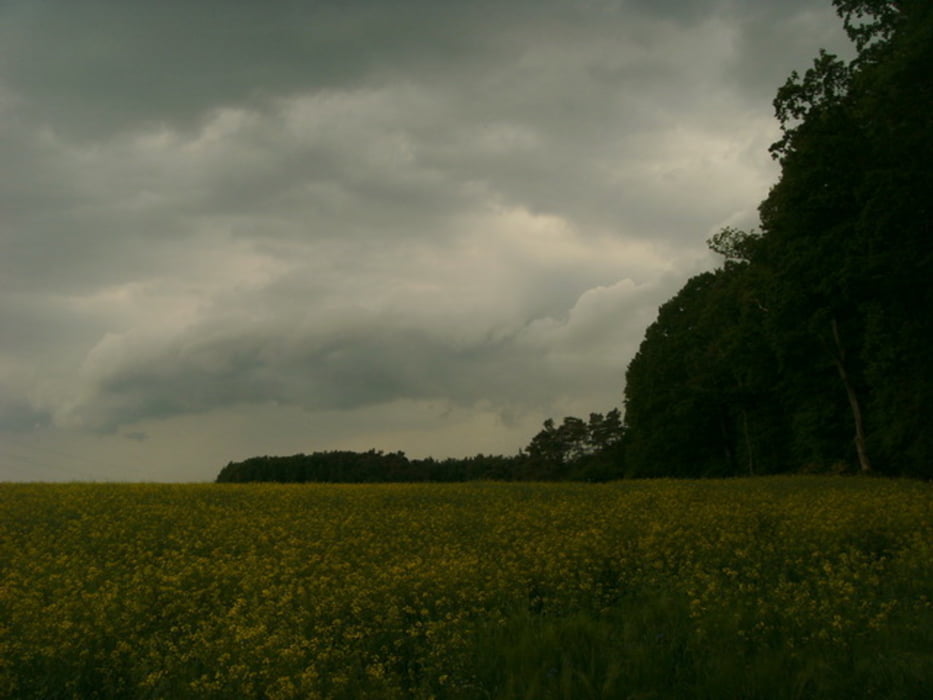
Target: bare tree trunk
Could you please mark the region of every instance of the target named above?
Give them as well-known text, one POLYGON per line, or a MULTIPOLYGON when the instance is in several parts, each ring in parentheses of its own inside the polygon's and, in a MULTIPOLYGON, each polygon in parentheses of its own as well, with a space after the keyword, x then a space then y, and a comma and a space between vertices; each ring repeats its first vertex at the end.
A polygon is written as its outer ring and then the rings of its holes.
POLYGON ((748 423, 748 416, 747 411, 744 407, 741 412, 742 414, 743 430, 745 439, 748 462, 749 475, 754 475, 755 472, 754 467, 754 459, 751 439, 750 437, 748 423))
POLYGON ((723 447, 727 465, 728 473, 730 476, 735 475, 735 456, 731 445, 731 441, 726 421, 726 417, 722 408, 720 408, 719 420, 719 424, 723 441, 723 447))
POLYGON ((836 318, 834 317, 831 322, 832 330, 836 351, 832 356, 846 391, 853 418, 855 430, 855 442, 859 463, 860 473, 872 473, 872 466, 867 451, 864 432, 863 419, 857 394, 846 370, 844 349, 842 345, 836 318))

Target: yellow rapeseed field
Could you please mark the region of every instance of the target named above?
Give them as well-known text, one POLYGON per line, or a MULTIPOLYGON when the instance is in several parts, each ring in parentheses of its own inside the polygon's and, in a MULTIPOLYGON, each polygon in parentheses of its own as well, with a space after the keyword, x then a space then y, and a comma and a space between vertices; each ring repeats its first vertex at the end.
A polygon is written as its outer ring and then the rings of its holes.
POLYGON ((640 697, 806 697, 859 690, 906 698, 932 681, 933 487, 925 483, 850 478, 786 477, 727 481, 650 481, 603 484, 246 485, 0 484, 0 696, 20 698, 640 697))

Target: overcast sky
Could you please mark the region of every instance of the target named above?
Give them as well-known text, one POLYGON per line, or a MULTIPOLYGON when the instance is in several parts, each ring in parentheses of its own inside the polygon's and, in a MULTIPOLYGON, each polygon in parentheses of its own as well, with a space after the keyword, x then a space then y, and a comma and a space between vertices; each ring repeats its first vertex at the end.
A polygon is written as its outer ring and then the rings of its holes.
POLYGON ((766 149, 778 136, 770 100, 791 70, 805 71, 820 47, 845 52, 847 44, 829 0, 460 0, 308 2, 5 0, 0 4, 0 480, 212 480, 227 460, 334 449, 405 451, 410 457, 514 453, 534 436, 544 419, 621 407, 625 369, 658 309, 690 276, 717 264, 704 241, 723 225, 755 226, 758 205, 778 175, 766 149))

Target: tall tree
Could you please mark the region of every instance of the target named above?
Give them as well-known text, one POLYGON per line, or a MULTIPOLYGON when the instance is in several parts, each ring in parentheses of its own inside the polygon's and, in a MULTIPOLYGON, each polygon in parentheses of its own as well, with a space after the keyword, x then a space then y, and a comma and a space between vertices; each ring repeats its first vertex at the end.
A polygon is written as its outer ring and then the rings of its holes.
MULTIPOLYGON (((760 208, 764 236, 760 259, 770 278, 768 293, 772 326, 793 372, 804 376, 804 357, 814 365, 809 374, 825 379, 827 369, 837 377, 837 400, 822 399, 815 390, 800 406, 829 402, 847 411, 856 459, 862 472, 873 470, 872 446, 882 448, 888 470, 897 468, 888 461, 899 458, 891 450, 894 434, 906 435, 908 425, 916 426, 916 412, 900 409, 893 397, 905 394, 905 380, 916 382, 913 390, 932 400, 929 355, 917 351, 916 339, 930 340, 929 314, 910 304, 912 300, 930 301, 931 251, 929 212, 931 127, 930 77, 933 73, 930 3, 836 0, 835 4, 859 53, 849 65, 823 51, 803 77, 793 73, 774 101, 784 136, 771 149, 782 165, 781 178, 760 208), (907 361, 911 379, 889 361, 892 350, 907 361)), ((835 408, 828 416, 822 435, 832 435, 839 421, 835 408)), ((925 447, 914 452, 930 454, 925 447)))
POLYGON ((794 466, 855 462, 861 472, 882 471, 930 475, 933 470, 933 433, 926 424, 933 398, 933 244, 930 207, 933 195, 933 7, 929 0, 834 0, 858 55, 849 64, 823 50, 803 77, 794 72, 777 93, 774 105, 783 135, 770 149, 781 165, 781 177, 760 206, 762 233, 754 236, 727 227, 709 241, 711 248, 725 257, 722 270, 694 277, 659 311, 626 375, 626 465, 638 474, 738 473, 743 465, 752 473, 794 466))
POLYGON ((765 331, 766 308, 761 302, 752 262, 760 236, 726 228, 708 242, 711 248, 725 257, 722 269, 692 277, 674 297, 661 307, 626 375, 625 402, 625 462, 629 474, 693 476, 770 473, 786 465, 784 422, 774 396, 778 378, 776 360, 765 331))

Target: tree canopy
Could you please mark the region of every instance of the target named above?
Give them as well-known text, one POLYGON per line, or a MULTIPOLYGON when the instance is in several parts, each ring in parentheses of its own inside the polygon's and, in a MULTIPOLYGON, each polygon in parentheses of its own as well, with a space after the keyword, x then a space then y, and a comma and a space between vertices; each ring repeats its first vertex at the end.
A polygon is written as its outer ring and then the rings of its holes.
POLYGON ((770 150, 781 165, 781 177, 760 206, 761 232, 753 234, 726 228, 710 240, 710 248, 724 256, 723 269, 694 277, 663 307, 628 369, 625 394, 628 473, 744 473, 842 465, 863 471, 931 475, 933 438, 926 425, 933 396, 933 326, 929 309, 933 299, 933 262, 929 210, 933 195, 933 103, 933 5, 924 1, 835 0, 835 6, 858 53, 849 64, 823 50, 803 77, 793 72, 773 101, 783 134, 770 150))
POLYGON ((264 456, 229 463, 218 473, 217 482, 358 483, 381 482, 456 482, 472 480, 605 480, 617 477, 618 454, 623 432, 620 412, 616 409, 605 414, 591 413, 588 421, 568 416, 559 427, 549 418, 527 448, 512 456, 478 454, 472 457, 439 459, 409 459, 403 452, 385 453, 374 449, 364 452, 342 450, 274 457, 264 456))

